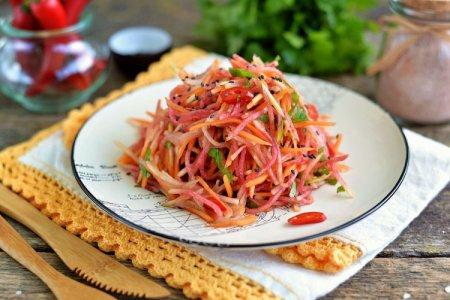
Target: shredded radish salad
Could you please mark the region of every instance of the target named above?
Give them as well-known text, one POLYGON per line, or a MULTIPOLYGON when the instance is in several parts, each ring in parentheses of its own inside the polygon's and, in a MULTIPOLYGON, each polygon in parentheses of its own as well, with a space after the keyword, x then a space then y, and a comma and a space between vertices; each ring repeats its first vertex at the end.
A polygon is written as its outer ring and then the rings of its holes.
POLYGON ((343 162, 349 155, 339 152, 342 135, 330 135, 325 128, 334 125, 326 115, 320 115, 314 104, 306 104, 292 85, 287 82, 276 61, 265 63, 255 55, 250 63, 236 54, 230 60, 232 67, 228 69, 221 67, 219 61, 215 61, 204 73, 196 75, 182 70, 176 70, 182 82, 172 90, 166 100, 168 108, 162 109, 159 101, 155 112, 148 112, 149 119, 130 119, 131 123, 137 127, 140 133, 140 139, 129 147, 121 146, 125 153, 119 158, 119 163, 136 181, 138 185, 151 191, 164 193, 167 197, 165 204, 170 207, 179 207, 197 215, 215 227, 243 226, 256 222, 256 214, 282 206, 288 206, 295 210, 313 202, 312 191, 325 184, 335 185, 338 193, 352 195, 341 174, 349 169, 343 162))

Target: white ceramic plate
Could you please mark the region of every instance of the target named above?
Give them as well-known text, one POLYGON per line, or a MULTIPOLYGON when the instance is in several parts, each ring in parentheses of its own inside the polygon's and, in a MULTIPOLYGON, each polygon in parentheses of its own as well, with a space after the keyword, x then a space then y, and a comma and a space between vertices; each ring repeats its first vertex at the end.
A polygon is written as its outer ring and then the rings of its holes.
POLYGON ((121 151, 114 145, 114 141, 119 141, 126 145, 133 143, 137 138, 137 131, 125 121, 131 117, 144 117, 147 110, 155 110, 157 99, 163 99, 179 81, 174 79, 154 84, 134 91, 106 106, 89 119, 79 133, 73 146, 72 159, 73 171, 80 185, 92 201, 112 217, 140 231, 170 240, 213 247, 248 248, 266 248, 292 244, 326 235, 350 225, 366 217, 386 202, 398 188, 405 174, 408 162, 408 145, 401 130, 388 114, 367 99, 351 91, 320 80, 304 77, 289 75, 288 79, 294 84, 308 101, 317 104, 321 113, 331 114, 337 125, 331 130, 335 133, 344 133, 344 141, 341 149, 350 155, 346 162, 353 169, 343 175, 356 195, 352 200, 336 195, 336 187, 324 186, 313 193, 315 201, 312 205, 302 207, 302 212, 319 211, 326 214, 327 220, 321 223, 303 226, 287 226, 287 219, 297 213, 282 208, 260 214, 256 223, 244 228, 214 229, 196 216, 178 208, 166 208, 160 204, 165 200, 163 195, 153 193, 135 186, 133 179, 116 165, 117 158, 121 155, 121 151))

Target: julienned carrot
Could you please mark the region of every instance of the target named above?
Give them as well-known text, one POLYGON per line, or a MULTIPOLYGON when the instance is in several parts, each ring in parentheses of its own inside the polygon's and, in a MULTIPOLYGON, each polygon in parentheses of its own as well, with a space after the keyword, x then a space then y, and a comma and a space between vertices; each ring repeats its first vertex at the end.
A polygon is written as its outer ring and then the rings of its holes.
POLYGON ((335 124, 334 122, 324 121, 301 121, 303 122, 296 123, 293 125, 297 128, 302 128, 308 126, 334 126, 335 124))
POLYGON ((223 125, 231 123, 232 124, 238 124, 242 121, 236 118, 231 118, 229 119, 220 120, 208 121, 195 124, 189 128, 190 131, 194 131, 206 126, 216 126, 223 125))
POLYGON ((287 166, 283 172, 283 177, 289 176, 291 172, 292 171, 296 169, 297 167, 297 165, 295 164, 290 165, 288 168, 287 166))
POLYGON ((126 168, 131 169, 140 184, 153 191, 162 191, 170 200, 167 205, 183 208, 197 215, 216 227, 243 226, 253 223, 258 213, 282 206, 288 205, 295 209, 312 202, 311 190, 326 183, 325 179, 335 180, 348 191, 348 186, 339 174, 347 168, 341 164, 348 156, 337 151, 342 139, 340 135, 334 137, 326 132, 325 127, 334 124, 319 114, 314 105, 304 104, 298 93, 289 85, 281 72, 277 69, 275 62, 264 64, 257 57, 250 63, 237 55, 230 60, 233 69, 227 70, 215 63, 204 73, 196 75, 181 71, 182 83, 173 89, 167 98, 168 109, 162 109, 159 103, 156 111, 150 115, 149 120, 136 121, 141 134, 138 142, 125 151, 129 157, 120 158, 131 165, 120 164, 126 168), (136 161, 134 152, 141 155, 136 161), (146 173, 142 166, 151 174, 146 173))
POLYGON ((245 131, 240 131, 238 135, 249 140, 249 141, 253 143, 267 146, 271 146, 271 143, 268 142, 245 131))
POLYGON ((229 179, 227 175, 223 175, 223 181, 228 197, 232 197, 233 195, 232 187, 231 187, 229 179))
POLYGON ((346 172, 350 170, 351 168, 348 166, 344 164, 337 164, 337 170, 340 172, 346 172))
POLYGON ((247 215, 243 217, 244 218, 233 220, 234 219, 229 220, 217 221, 212 223, 211 226, 218 228, 228 227, 235 226, 245 226, 254 223, 256 220, 256 216, 252 215, 247 215))
POLYGON ((258 185, 262 183, 266 180, 268 176, 267 174, 264 174, 260 176, 249 181, 245 184, 246 187, 250 187, 258 185))
POLYGON ((224 207, 224 205, 220 199, 219 195, 211 189, 207 183, 200 177, 197 177, 198 182, 201 184, 210 195, 213 198, 217 200, 222 204, 219 205, 224 207))
POLYGON ((169 100, 167 100, 167 103, 168 107, 169 107, 177 111, 182 112, 188 112, 190 111, 185 108, 169 100))
POLYGON ((296 154, 305 153, 309 151, 314 150, 314 148, 309 147, 291 148, 286 147, 282 147, 281 150, 282 153, 289 153, 296 154))
POLYGON ((262 131, 252 124, 247 124, 246 128, 247 128, 256 136, 263 140, 265 139, 267 135, 262 132, 262 131))
POLYGON ((130 124, 143 127, 146 126, 148 126, 151 122, 149 120, 145 120, 138 118, 131 118, 129 121, 130 124))
POLYGON ((340 146, 342 142, 342 136, 341 134, 337 134, 336 137, 336 141, 333 146, 333 150, 336 154, 337 153, 340 146))
POLYGON ((206 212, 202 211, 201 210, 190 207, 185 207, 183 208, 194 214, 200 217, 206 221, 206 222, 210 223, 214 221, 213 218, 209 216, 206 212))
POLYGON ((125 153, 118 159, 118 162, 121 164, 127 165, 130 164, 132 164, 136 161, 135 160, 125 153))

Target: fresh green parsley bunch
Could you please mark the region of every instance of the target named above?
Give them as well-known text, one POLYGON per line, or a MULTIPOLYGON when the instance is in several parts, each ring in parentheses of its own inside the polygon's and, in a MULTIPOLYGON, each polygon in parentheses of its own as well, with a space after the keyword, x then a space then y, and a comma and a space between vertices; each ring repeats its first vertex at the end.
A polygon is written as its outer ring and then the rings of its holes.
POLYGON ((202 46, 210 50, 227 55, 238 53, 248 59, 254 54, 258 55, 264 60, 271 60, 279 55, 280 61, 280 68, 284 71, 303 74, 322 75, 328 75, 346 72, 353 72, 358 73, 364 71, 370 61, 371 50, 364 37, 365 30, 374 29, 374 23, 364 19, 359 15, 362 11, 375 5, 378 1, 372 0, 198 0, 199 6, 202 17, 195 31, 201 39, 202 46))

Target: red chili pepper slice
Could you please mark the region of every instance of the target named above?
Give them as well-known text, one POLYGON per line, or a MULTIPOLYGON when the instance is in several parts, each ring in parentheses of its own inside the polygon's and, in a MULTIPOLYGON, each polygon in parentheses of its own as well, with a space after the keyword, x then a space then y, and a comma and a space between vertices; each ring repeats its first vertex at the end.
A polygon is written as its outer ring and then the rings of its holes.
POLYGON ((90 84, 91 78, 90 79, 90 74, 86 73, 77 73, 68 77, 67 79, 75 89, 82 90, 84 90, 88 88, 90 84))
POLYGON ((38 2, 30 2, 30 8, 33 14, 39 22, 44 29, 49 30, 56 29, 60 29, 68 26, 67 17, 66 11, 59 0, 41 0, 38 2))
POLYGON ((39 28, 38 24, 35 19, 30 13, 26 11, 19 5, 20 6, 15 6, 13 7, 12 16, 12 22, 11 24, 16 28, 28 30, 38 29, 39 28))
POLYGON ((71 25, 77 23, 79 18, 87 4, 91 1, 89 0, 64 0, 63 3, 65 10, 67 14, 67 20, 69 25, 71 25))
POLYGON ((236 87, 234 88, 226 89, 220 93, 220 98, 221 96, 222 101, 231 104, 235 104, 238 102, 248 102, 253 98, 253 94, 251 92, 244 88, 240 87, 236 87))
POLYGON ((16 7, 22 5, 23 1, 24 0, 9 0, 9 2, 12 7, 16 7))
POLYGON ((309 117, 313 120, 317 120, 319 115, 319 114, 315 105, 311 104, 307 104, 304 106, 306 106, 308 113, 309 117))
POLYGON ((320 212, 307 212, 305 213, 301 213, 295 216, 288 219, 288 223, 292 225, 300 225, 318 223, 322 222, 326 220, 326 215, 320 212))

